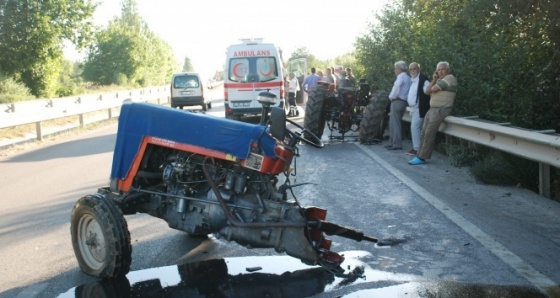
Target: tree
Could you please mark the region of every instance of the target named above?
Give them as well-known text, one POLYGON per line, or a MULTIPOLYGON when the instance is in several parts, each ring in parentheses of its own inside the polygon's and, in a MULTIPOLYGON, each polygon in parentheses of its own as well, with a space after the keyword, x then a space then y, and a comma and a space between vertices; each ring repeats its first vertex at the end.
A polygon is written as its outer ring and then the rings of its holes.
POLYGON ((194 67, 192 65, 190 58, 186 57, 185 57, 182 70, 184 72, 192 72, 194 71, 194 67))
POLYGON ((325 65, 318 60, 314 55, 310 53, 307 47, 302 47, 298 48, 293 52, 292 53, 288 61, 300 58, 306 58, 308 67, 310 68, 313 67, 319 69, 325 66, 325 65))
POLYGON ((438 0, 401 0, 390 3, 376 16, 377 22, 369 28, 368 32, 356 40, 356 58, 363 67, 369 81, 384 89, 390 89, 394 78, 392 71, 394 62, 399 60, 420 62, 425 74, 431 74, 439 61, 448 61, 459 81, 459 88, 453 113, 460 115, 477 115, 483 118, 501 122, 509 122, 519 126, 537 129, 551 128, 560 129, 560 123, 554 120, 560 112, 560 58, 560 24, 560 3, 553 0, 494 0, 490 1, 438 0))
POLYGON ((174 54, 170 46, 153 33, 139 15, 137 11, 137 5, 135 0, 127 0, 122 3, 121 16, 114 19, 110 22, 107 28, 96 34, 95 41, 90 47, 84 66, 83 76, 85 80, 104 85, 116 84, 120 85, 143 86, 167 83, 177 68, 174 54))
POLYGON ((34 1, 30 0, 0 0, 0 71, 9 76, 18 78, 29 87, 32 93, 37 96, 49 96, 54 94, 62 55, 63 40, 69 40, 80 48, 86 45, 89 39, 92 28, 91 18, 96 6, 92 0, 79 0, 75 1, 67 0, 34 1))

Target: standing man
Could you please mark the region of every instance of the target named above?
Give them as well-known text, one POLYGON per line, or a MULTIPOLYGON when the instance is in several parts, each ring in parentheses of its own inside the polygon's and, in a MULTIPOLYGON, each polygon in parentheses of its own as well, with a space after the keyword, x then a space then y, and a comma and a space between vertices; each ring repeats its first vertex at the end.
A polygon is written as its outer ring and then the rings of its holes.
POLYGON ((334 67, 334 75, 335 75, 337 80, 339 80, 342 76, 341 71, 342 73, 342 66, 338 65, 334 67))
POLYGON ((420 64, 414 62, 409 65, 409 71, 411 78, 411 84, 408 95, 408 104, 410 108, 411 126, 411 132, 413 148, 406 154, 416 156, 419 145, 423 119, 430 107, 429 100, 430 102, 430 96, 426 94, 426 91, 430 82, 428 77, 421 72, 420 64))
POLYGON ((346 68, 347 78, 349 82, 349 86, 347 87, 356 87, 356 83, 357 83, 356 79, 353 75, 352 73, 352 69, 349 67, 346 68))
POLYGON ((437 64, 437 68, 434 74, 431 82, 428 86, 426 93, 430 95, 430 108, 427 113, 423 122, 419 146, 417 155, 407 163, 411 165, 416 165, 425 164, 425 160, 431 158, 432 153, 434 146, 437 133, 444 118, 451 114, 452 109, 456 95, 457 87, 457 80, 455 76, 451 74, 450 66, 448 62, 442 61, 437 64))
POLYGON ((338 88, 348 87, 352 87, 349 85, 349 81, 347 77, 345 69, 340 72, 340 79, 338 81, 338 88))
POLYGON ((288 91, 288 95, 290 110, 287 116, 290 117, 299 116, 299 112, 296 106, 296 93, 299 89, 299 85, 294 73, 293 72, 289 74, 288 91))
POLYGON ((307 93, 308 92, 314 87, 316 86, 320 78, 316 73, 316 69, 317 68, 313 67, 311 69, 311 75, 307 76, 302 83, 304 87, 304 91, 307 93))
POLYGON ((324 82, 325 81, 331 84, 335 84, 336 86, 336 79, 334 75, 332 74, 332 70, 329 66, 328 68, 327 66, 326 71, 324 78, 324 82))
POLYGON ((402 149, 402 118, 406 109, 408 93, 409 92, 411 81, 406 72, 407 68, 405 61, 399 61, 394 64, 394 70, 396 77, 391 93, 388 95, 391 102, 390 107, 390 121, 389 125, 390 137, 390 144, 384 147, 390 150, 398 150, 402 149))
POLYGON ((319 81, 322 81, 324 78, 323 71, 321 70, 317 70, 316 73, 319 79, 319 81))

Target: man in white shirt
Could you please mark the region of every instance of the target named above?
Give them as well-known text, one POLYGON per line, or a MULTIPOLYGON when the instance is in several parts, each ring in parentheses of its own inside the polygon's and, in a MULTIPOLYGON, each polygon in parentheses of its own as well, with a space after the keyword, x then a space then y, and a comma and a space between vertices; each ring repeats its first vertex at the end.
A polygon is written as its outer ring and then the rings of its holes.
POLYGON ((296 93, 299 89, 299 84, 297 78, 296 78, 294 73, 293 72, 289 74, 288 95, 290 110, 287 116, 290 117, 299 116, 299 112, 296 105, 296 93))
POLYGON ((404 61, 399 61, 394 64, 395 74, 397 76, 390 94, 389 95, 389 99, 391 100, 390 111, 390 121, 389 125, 390 137, 390 144, 384 147, 390 150, 398 150, 402 149, 402 118, 408 104, 407 100, 411 82, 410 77, 406 74, 407 66, 404 61))
POLYGON ((411 133, 413 148, 406 154, 415 156, 419 147, 421 130, 423 122, 423 118, 429 109, 430 96, 425 93, 430 82, 428 77, 421 73, 421 69, 420 64, 414 62, 409 65, 409 71, 411 78, 411 84, 408 95, 408 106, 410 107, 411 127, 411 133))

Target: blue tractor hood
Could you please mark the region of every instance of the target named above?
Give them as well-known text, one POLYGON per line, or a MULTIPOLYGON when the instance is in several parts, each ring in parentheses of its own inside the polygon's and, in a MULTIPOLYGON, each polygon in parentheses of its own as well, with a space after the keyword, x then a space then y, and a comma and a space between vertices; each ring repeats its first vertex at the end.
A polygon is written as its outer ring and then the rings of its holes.
POLYGON ((260 140, 260 154, 274 158, 276 141, 265 131, 267 127, 203 114, 180 110, 148 103, 127 103, 122 105, 118 126, 117 136, 111 173, 111 178, 125 179, 140 149, 144 137, 154 137, 183 144, 191 145, 232 156, 239 160, 247 159, 253 142, 260 140))

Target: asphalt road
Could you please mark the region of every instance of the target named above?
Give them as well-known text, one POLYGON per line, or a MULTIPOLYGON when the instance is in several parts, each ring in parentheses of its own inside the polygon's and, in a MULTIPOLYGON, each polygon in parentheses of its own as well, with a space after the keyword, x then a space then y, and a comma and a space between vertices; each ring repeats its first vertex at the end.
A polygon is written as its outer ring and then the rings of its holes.
MULTIPOLYGON (((392 274, 394 280, 406 279, 536 287, 553 297, 560 280, 560 204, 523 189, 487 186, 476 183, 468 174, 468 169, 449 167, 444 157, 437 154, 429 164, 417 167, 407 166, 404 152, 387 151, 380 145, 363 146, 353 142, 328 142, 324 150, 301 145, 301 157, 297 159, 297 182, 311 182, 315 184, 296 188, 295 194, 302 205, 314 205, 328 208, 328 220, 359 229, 372 236, 404 241, 392 247, 377 247, 371 244, 333 237, 333 251, 368 251, 374 256, 365 261, 373 268, 392 274)), ((116 125, 110 125, 81 135, 52 143, 0 159, 0 171, 2 195, 0 213, 0 297, 55 297, 73 287, 96 280, 79 271, 71 245, 69 220, 72 206, 79 198, 107 185, 116 133, 116 125)), ((211 237, 205 240, 187 238, 184 233, 170 229, 164 221, 144 215, 127 216, 133 246, 132 271, 171 265, 189 261, 223 257, 277 255, 272 249, 249 249, 211 237)), ((216 99, 211 114, 223 117, 223 105, 216 99)))

